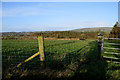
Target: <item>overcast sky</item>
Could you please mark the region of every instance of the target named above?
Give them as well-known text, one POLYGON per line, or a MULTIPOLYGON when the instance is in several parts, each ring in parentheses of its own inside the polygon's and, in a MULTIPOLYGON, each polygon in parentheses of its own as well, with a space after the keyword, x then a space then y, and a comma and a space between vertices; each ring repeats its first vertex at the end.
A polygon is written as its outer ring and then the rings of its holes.
POLYGON ((8 32, 31 31, 56 31, 69 30, 81 28, 98 27, 112 27, 118 20, 118 3, 116 2, 3 2, 2 5, 2 31, 4 32, 8 32))

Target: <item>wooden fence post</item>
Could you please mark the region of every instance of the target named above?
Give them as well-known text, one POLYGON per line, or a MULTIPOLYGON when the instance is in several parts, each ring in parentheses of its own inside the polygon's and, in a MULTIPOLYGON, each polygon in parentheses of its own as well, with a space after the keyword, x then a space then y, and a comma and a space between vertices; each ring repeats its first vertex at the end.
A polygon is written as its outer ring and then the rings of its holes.
POLYGON ((44 40, 43 36, 38 36, 39 49, 40 59, 40 63, 41 67, 43 67, 44 69, 45 65, 45 60, 44 47, 44 40))
POLYGON ((100 32, 99 34, 98 32, 98 59, 102 59, 103 46, 103 37, 100 32))
POLYGON ((39 48, 40 60, 41 61, 45 61, 45 57, 44 50, 44 41, 43 36, 39 36, 38 38, 39 48))

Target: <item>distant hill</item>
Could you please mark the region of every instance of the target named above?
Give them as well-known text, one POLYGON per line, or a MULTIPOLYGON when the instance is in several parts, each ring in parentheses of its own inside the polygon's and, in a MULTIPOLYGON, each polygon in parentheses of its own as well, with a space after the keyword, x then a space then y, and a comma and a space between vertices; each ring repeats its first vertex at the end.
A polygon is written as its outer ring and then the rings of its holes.
MULTIPOLYGON (((78 33, 80 32, 86 32, 84 33, 89 32, 98 32, 100 29, 102 32, 106 32, 109 33, 112 29, 112 27, 96 27, 94 28, 88 28, 76 29, 68 31, 49 31, 37 32, 38 33, 44 33, 44 36, 45 34, 47 38, 48 35, 52 37, 56 35, 56 36, 60 35, 58 36, 62 35, 63 36, 67 35, 67 36, 75 34, 74 35, 74 36, 82 33, 78 33)), ((0 35, 5 36, 21 36, 30 35, 28 36, 35 34, 33 33, 37 33, 35 32, 2 32, 4 33, 0 33, 0 35)))
POLYGON ((103 32, 110 32, 111 31, 113 27, 96 27, 92 28, 87 28, 75 29, 71 31, 78 32, 98 32, 100 30, 103 32))

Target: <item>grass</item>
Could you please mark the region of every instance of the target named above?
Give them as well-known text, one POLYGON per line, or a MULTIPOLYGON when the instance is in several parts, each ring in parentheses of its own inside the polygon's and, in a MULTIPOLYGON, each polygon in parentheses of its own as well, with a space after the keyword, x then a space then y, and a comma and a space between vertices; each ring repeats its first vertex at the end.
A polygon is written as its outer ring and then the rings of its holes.
POLYGON ((37 52, 38 52, 38 44, 37 40, 3 40, 2 43, 2 49, 3 63, 2 68, 3 66, 3 79, 30 79, 28 80, 35 79, 41 79, 45 78, 52 79, 74 79, 89 80, 93 79, 94 80, 109 79, 113 80, 112 79, 116 80, 120 79, 120 75, 118 74, 120 71, 119 67, 120 65, 118 64, 111 63, 107 63, 106 60, 98 60, 97 57, 97 41, 91 40, 46 40, 44 41, 45 49, 46 61, 47 62, 43 63, 45 67, 42 67, 40 62, 39 60, 39 56, 38 56, 35 58, 24 64, 18 68, 15 67, 17 64, 23 61, 30 56, 37 52))

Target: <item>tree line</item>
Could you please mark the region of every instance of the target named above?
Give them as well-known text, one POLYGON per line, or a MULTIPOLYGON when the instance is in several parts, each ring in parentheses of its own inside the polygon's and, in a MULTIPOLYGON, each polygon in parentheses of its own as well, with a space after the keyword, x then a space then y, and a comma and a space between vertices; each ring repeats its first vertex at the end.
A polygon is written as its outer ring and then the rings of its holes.
POLYGON ((114 25, 112 30, 109 35, 109 38, 120 38, 120 27, 118 22, 117 21, 115 25, 114 25))
MULTIPOLYGON (((2 37, 4 38, 8 38, 12 37, 12 38, 16 37, 17 38, 24 37, 28 38, 33 37, 31 38, 36 37, 40 35, 44 35, 45 38, 73 38, 88 39, 97 39, 97 36, 99 32, 100 31, 96 32, 82 32, 68 31, 47 31, 43 32, 17 32, 19 33, 15 32, 2 33, 2 37)), ((112 31, 110 33, 106 32, 101 32, 103 36, 104 34, 104 37, 115 38, 120 38, 120 27, 118 22, 116 22, 116 23, 113 27, 112 31)))

